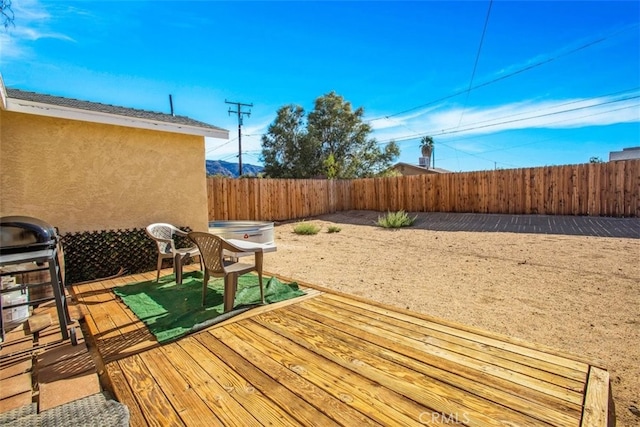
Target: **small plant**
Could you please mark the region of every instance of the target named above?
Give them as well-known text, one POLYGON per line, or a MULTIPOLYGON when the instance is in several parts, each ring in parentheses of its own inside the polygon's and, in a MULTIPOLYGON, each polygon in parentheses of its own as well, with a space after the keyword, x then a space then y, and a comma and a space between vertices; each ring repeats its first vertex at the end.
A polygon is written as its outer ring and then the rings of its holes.
POLYGON ((320 231, 321 227, 315 224, 304 222, 302 222, 295 226, 293 230, 295 234, 302 235, 314 235, 318 233, 320 231))
POLYGON ((381 227, 386 228, 398 228, 410 226, 413 224, 417 217, 411 217, 403 210, 395 212, 389 212, 384 216, 379 216, 376 224, 381 227))
POLYGON ((332 225, 328 227, 327 232, 330 233, 337 233, 341 231, 341 229, 340 227, 335 225, 332 225))

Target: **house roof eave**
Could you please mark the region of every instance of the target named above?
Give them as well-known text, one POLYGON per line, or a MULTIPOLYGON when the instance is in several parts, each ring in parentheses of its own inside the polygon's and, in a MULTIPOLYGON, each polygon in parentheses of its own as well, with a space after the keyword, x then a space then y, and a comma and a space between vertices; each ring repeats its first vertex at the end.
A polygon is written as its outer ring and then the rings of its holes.
POLYGON ((152 130, 194 135, 203 136, 220 139, 229 139, 229 133, 227 130, 219 128, 215 129, 146 119, 119 115, 96 111, 87 110, 7 97, 3 106, 6 111, 60 118, 129 127, 152 130))

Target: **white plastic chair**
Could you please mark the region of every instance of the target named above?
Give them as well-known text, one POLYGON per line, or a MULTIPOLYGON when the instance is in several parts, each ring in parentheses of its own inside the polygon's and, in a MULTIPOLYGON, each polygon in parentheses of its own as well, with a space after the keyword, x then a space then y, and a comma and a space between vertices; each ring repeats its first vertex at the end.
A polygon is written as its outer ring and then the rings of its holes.
POLYGON ((199 256, 200 266, 202 270, 202 258, 197 247, 195 246, 184 248, 176 248, 174 237, 175 235, 185 237, 189 234, 172 225, 165 223, 155 223, 146 227, 146 232, 156 243, 158 250, 157 273, 157 280, 158 282, 163 260, 169 258, 173 260, 173 265, 177 283, 182 284, 182 268, 186 259, 199 256))

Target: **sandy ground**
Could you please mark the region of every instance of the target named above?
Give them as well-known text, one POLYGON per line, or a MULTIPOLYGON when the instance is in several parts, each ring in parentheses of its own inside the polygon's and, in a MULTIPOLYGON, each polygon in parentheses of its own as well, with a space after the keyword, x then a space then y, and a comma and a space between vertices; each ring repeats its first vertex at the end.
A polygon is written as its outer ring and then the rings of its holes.
POLYGON ((321 216, 307 220, 323 227, 318 235, 300 236, 293 233, 294 223, 277 224, 275 233, 278 251, 265 255, 265 269, 289 277, 404 308, 543 344, 579 355, 602 364, 610 373, 618 426, 640 426, 640 416, 634 414, 636 408, 640 409, 640 240, 631 239, 534 234, 447 232, 419 229, 425 218, 419 217, 412 229, 388 230, 373 225, 379 214, 374 212, 354 211, 321 216), (341 227, 340 233, 326 233, 329 224, 341 227))

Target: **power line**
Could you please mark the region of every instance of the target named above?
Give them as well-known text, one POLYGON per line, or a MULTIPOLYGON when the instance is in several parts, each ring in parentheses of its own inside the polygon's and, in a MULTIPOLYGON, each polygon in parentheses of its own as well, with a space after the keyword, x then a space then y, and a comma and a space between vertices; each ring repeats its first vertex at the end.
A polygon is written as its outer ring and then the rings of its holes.
POLYGON ((219 160, 224 161, 229 160, 238 156, 235 154, 228 154, 230 155, 223 156, 218 159, 219 160))
POLYGON ((515 122, 530 120, 536 118, 551 116, 590 108, 598 107, 604 105, 640 98, 640 95, 636 95, 616 100, 606 101, 599 104, 592 105, 579 107, 533 116, 517 119, 509 120, 497 123, 484 125, 461 129, 453 129, 449 131, 442 131, 439 135, 451 134, 456 133, 470 131, 498 125, 514 123, 515 122))
MULTIPOLYGON (((470 156, 475 157, 482 160, 489 161, 496 163, 500 163, 507 166, 511 166, 518 167, 518 166, 510 164, 503 162, 497 162, 493 160, 480 156, 483 154, 494 152, 506 151, 521 146, 528 145, 541 142, 538 140, 531 143, 522 144, 517 146, 507 147, 501 149, 497 149, 485 151, 480 153, 473 153, 465 151, 442 142, 439 142, 439 145, 452 149, 456 154, 456 160, 458 160, 457 154, 460 153, 470 156)), ((622 107, 614 109, 601 112, 594 113, 581 116, 578 118, 583 118, 590 117, 611 112, 618 111, 631 108, 636 108, 640 106, 637 104, 635 105, 622 107)), ((558 123, 569 119, 562 119, 551 123, 558 123)), ((440 159, 445 161, 446 159, 440 159)), ((409 139, 414 139, 413 137, 409 139)))
POLYGON ((458 124, 459 127, 462 122, 462 118, 463 119, 470 92, 471 90, 475 75, 481 52, 482 47, 488 24, 493 0, 490 0, 489 5, 485 19, 484 25, 481 37, 479 46, 477 51, 476 56, 468 89, 467 90, 460 117, 458 124))
POLYGON ((220 145, 210 149, 206 151, 206 153, 210 153, 223 147, 238 139, 237 137, 234 138, 220 145))
POLYGON ((243 175, 242 174, 242 158, 241 135, 241 129, 243 122, 243 115, 250 116, 251 112, 249 111, 242 111, 243 106, 249 107, 253 107, 253 103, 249 104, 238 102, 233 102, 225 100, 225 103, 230 104, 236 105, 237 110, 228 109, 229 115, 232 113, 236 113, 238 118, 238 147, 239 145, 238 154, 239 172, 239 176, 243 175))
MULTIPOLYGON (((472 130, 483 127, 478 125, 495 121, 524 115, 547 110, 555 110, 560 107, 586 102, 590 100, 594 100, 609 97, 617 96, 628 93, 636 92, 639 88, 637 86, 636 88, 625 90, 590 98, 570 101, 552 106, 554 107, 542 108, 534 110, 512 114, 497 118, 489 119, 473 123, 474 127, 472 130)), ((549 115, 559 114, 576 110, 604 105, 609 103, 623 101, 636 98, 639 96, 633 96, 633 97, 603 102, 597 104, 580 107, 547 113, 539 115, 526 117, 520 119, 509 121, 512 122, 523 121, 535 118, 543 117, 549 115)), ((447 130, 442 130, 440 134, 447 134, 459 128, 458 127, 447 130)), ((504 124, 510 122, 502 122, 498 124, 504 124)))
POLYGON ((561 53, 549 58, 542 60, 509 73, 471 87, 472 88, 458 91, 451 94, 411 108, 392 114, 371 119, 366 122, 370 123, 376 121, 393 117, 411 112, 460 95, 468 91, 484 87, 497 82, 533 69, 561 58, 594 46, 614 37, 620 33, 638 27, 638 24, 613 33, 588 42, 568 51, 561 53))
MULTIPOLYGON (((433 136, 446 135, 464 132, 511 123, 529 120, 536 118, 551 116, 579 110, 587 109, 624 101, 640 98, 639 94, 618 99, 600 102, 600 103, 557 111, 525 117, 517 119, 495 122, 495 120, 499 120, 524 114, 526 113, 519 113, 474 123, 468 127, 461 129, 457 128, 452 128, 448 130, 442 130, 438 132, 424 132, 397 138, 380 141, 377 144, 382 145, 392 141, 398 142, 418 138, 427 135, 433 136), (488 124, 481 125, 487 122, 493 122, 488 124)), ((558 105, 568 105, 586 101, 587 100, 573 101, 558 105)), ((613 93, 618 94, 630 92, 637 90, 637 89, 613 93)), ((614 94, 590 98, 591 100, 613 95, 614 94)), ((538 111, 545 111, 539 109, 538 111)))
MULTIPOLYGON (((584 99, 580 99, 558 104, 551 107, 545 108, 541 108, 529 111, 517 113, 512 114, 500 117, 499 119, 503 119, 511 117, 521 116, 527 114, 529 114, 540 111, 544 111, 548 109, 553 109, 564 106, 585 102, 590 100, 601 99, 601 98, 617 96, 628 93, 636 92, 640 87, 633 88, 601 95, 584 99)), ((497 119, 490 119, 474 123, 479 124, 483 123, 490 122, 497 119)))
POLYGON ((244 153, 247 157, 248 156, 255 158, 258 161, 260 161, 260 154, 258 151, 252 150, 254 151, 247 151, 244 153))
MULTIPOLYGON (((437 144, 449 148, 455 152, 455 160, 459 162, 458 153, 461 153, 465 155, 475 157, 481 160, 489 161, 489 162, 502 164, 506 166, 519 167, 521 166, 494 160, 481 156, 489 153, 493 153, 507 151, 525 146, 536 144, 556 139, 556 137, 550 137, 552 138, 538 139, 534 141, 496 149, 486 150, 478 153, 474 153, 463 150, 446 143, 440 142, 437 144)), ((627 109, 640 107, 640 104, 635 104, 630 106, 626 106, 608 110, 580 116, 579 118, 585 118, 627 109)), ((549 124, 562 122, 571 119, 563 119, 553 122, 549 122, 549 124)), ((467 139, 473 139, 478 137, 470 137, 468 138, 457 139, 453 141, 455 142, 467 139)), ((440 161, 450 160, 445 157, 440 159, 440 161)), ((402 141, 409 141, 416 138, 414 137, 402 141)))

